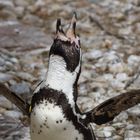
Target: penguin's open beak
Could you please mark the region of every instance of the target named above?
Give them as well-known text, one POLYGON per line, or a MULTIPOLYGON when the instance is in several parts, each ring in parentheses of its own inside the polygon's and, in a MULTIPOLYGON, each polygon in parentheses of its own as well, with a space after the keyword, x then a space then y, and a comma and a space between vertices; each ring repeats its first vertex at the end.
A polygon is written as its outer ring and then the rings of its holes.
POLYGON ((80 40, 78 36, 76 34, 76 25, 77 17, 76 13, 74 13, 72 19, 68 28, 65 34, 65 31, 64 33, 61 23, 61 19, 57 19, 56 30, 56 38, 61 40, 64 41, 70 41, 71 43, 75 42, 73 43, 77 44, 75 45, 79 47, 80 45, 80 40))

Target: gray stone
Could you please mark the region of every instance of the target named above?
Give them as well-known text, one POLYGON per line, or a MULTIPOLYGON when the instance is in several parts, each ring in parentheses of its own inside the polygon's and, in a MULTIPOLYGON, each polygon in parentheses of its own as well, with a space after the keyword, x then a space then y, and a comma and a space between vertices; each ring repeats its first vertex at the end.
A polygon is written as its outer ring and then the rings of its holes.
POLYGON ((118 73, 116 76, 117 80, 121 81, 122 82, 127 81, 129 79, 127 74, 125 73, 118 73))
POLYGON ((119 81, 120 80, 114 79, 115 80, 111 81, 111 84, 110 84, 113 89, 115 90, 119 90, 124 89, 125 85, 124 83, 119 81))
POLYGON ((22 18, 24 16, 25 8, 20 6, 19 6, 15 8, 15 12, 17 16, 17 18, 22 18))
POLYGON ((16 76, 22 79, 22 80, 26 80, 31 82, 35 80, 35 77, 32 75, 26 72, 19 72, 15 73, 15 75, 16 76))
POLYGON ((24 95, 25 93, 26 97, 30 94, 31 91, 29 85, 26 83, 17 83, 19 84, 12 85, 10 88, 12 91, 18 94, 23 95, 24 95))
POLYGON ((138 106, 135 106, 127 110, 128 114, 132 116, 136 116, 135 117, 137 116, 138 118, 140 115, 140 105, 136 105, 138 106))
POLYGON ((14 5, 11 0, 3 0, 5 1, 1 0, 0 1, 0 7, 3 8, 8 8, 6 7, 11 8, 15 7, 14 6, 14 5))
POLYGON ((128 118, 128 113, 125 111, 122 112, 116 117, 115 118, 113 121, 114 122, 126 122, 126 121, 128 118))
POLYGON ((124 136, 124 140, 140 140, 140 133, 133 130, 126 130, 124 136))
POLYGON ((99 50, 94 50, 89 53, 85 54, 86 56, 86 58, 91 59, 97 59, 101 57, 102 57, 103 53, 99 50))
POLYGON ((3 66, 5 63, 4 59, 0 57, 0 66, 3 66))
POLYGON ((129 65, 133 67, 136 67, 140 62, 140 56, 136 55, 130 55, 127 60, 128 64, 129 65))
POLYGON ((13 77, 13 76, 9 74, 3 73, 0 72, 0 82, 6 82, 14 78, 13 77))
POLYGON ((2 96, 0 96, 0 106, 7 109, 12 109, 13 107, 13 105, 9 100, 2 96))
POLYGON ((9 117, 16 119, 18 119, 22 117, 22 113, 18 111, 13 110, 9 110, 4 112, 4 116, 9 117))
POLYGON ((29 5, 29 1, 27 0, 22 1, 24 0, 14 0, 14 2, 16 6, 27 7, 29 5))
POLYGON ((115 130, 113 127, 109 126, 107 127, 106 127, 98 129, 97 133, 96 134, 98 137, 103 138, 107 138, 112 137, 115 130))

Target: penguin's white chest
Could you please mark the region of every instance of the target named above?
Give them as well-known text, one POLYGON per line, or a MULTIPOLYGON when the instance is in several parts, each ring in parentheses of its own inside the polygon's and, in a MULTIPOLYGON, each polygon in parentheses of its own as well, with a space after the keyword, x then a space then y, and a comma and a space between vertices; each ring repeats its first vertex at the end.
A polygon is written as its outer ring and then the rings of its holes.
POLYGON ((72 121, 68 121, 65 117, 63 113, 62 109, 60 106, 56 106, 55 104, 43 101, 43 102, 35 106, 31 114, 31 140, 82 140, 84 139, 82 134, 80 134, 78 130, 76 130, 74 125, 73 125, 72 121))

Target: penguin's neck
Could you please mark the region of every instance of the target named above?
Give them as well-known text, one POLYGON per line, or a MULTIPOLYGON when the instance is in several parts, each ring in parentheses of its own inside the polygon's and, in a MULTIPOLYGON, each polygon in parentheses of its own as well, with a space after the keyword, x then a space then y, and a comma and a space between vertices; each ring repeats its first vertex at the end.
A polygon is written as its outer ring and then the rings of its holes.
POLYGON ((52 89, 54 89, 58 91, 62 91, 62 92, 67 95, 66 96, 68 100, 71 105, 74 105, 74 88, 80 68, 80 63, 75 70, 75 71, 72 72, 67 70, 67 68, 65 60, 64 61, 63 57, 56 55, 51 55, 49 59, 49 64, 48 69, 44 83, 46 87, 47 86, 52 89))

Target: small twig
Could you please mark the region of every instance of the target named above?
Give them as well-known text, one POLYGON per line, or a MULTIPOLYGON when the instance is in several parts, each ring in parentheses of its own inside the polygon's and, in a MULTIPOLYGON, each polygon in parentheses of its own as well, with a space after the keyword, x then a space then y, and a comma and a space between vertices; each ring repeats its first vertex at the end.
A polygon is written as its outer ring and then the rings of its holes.
POLYGON ((23 114, 29 116, 29 109, 30 105, 20 97, 13 92, 8 89, 4 84, 0 83, 0 95, 3 95, 5 97, 14 104, 21 110, 23 114))

